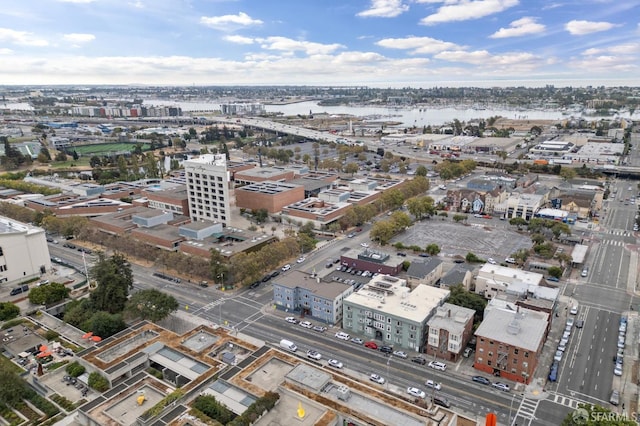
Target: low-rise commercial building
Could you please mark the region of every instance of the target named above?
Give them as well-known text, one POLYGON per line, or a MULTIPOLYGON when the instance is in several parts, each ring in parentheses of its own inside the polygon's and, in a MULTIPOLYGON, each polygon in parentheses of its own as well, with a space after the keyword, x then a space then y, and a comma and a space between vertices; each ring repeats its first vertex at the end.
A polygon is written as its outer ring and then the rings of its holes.
POLYGON ((526 292, 530 286, 539 286, 542 282, 544 276, 540 273, 525 271, 524 270, 487 263, 479 270, 475 280, 475 292, 488 299, 494 298, 497 294, 510 292, 515 293, 526 292))
POLYGON ((287 205, 303 200, 305 197, 303 186, 283 182, 269 181, 264 181, 240 187, 235 189, 236 203, 237 207, 255 211, 262 209, 266 209, 269 213, 276 213, 281 211, 287 205))

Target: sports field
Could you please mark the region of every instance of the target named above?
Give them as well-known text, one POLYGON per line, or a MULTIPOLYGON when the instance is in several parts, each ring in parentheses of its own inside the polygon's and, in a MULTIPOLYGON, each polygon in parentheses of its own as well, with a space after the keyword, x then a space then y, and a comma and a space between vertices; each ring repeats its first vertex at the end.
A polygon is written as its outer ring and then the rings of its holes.
MULTIPOLYGON (((73 146, 71 149, 75 150, 78 154, 83 156, 92 155, 107 155, 111 153, 120 152, 128 152, 132 151, 135 147, 137 143, 109 143, 105 144, 93 144, 89 145, 73 146)), ((147 144, 142 144, 142 151, 148 150, 150 146, 147 144)))

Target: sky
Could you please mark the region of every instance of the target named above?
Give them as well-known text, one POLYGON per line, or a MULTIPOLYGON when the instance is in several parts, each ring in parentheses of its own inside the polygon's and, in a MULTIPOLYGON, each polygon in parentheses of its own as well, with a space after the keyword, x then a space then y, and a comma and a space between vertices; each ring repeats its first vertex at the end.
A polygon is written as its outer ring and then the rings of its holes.
POLYGON ((401 87, 520 86, 640 86, 640 1, 636 0, 4 0, 0 11, 0 85, 107 85, 279 85, 401 87))

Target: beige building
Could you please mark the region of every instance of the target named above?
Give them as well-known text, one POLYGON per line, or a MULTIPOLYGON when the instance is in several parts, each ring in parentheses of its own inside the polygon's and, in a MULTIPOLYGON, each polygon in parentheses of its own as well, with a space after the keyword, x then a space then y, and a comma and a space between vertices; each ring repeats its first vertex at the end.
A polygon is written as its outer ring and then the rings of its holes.
POLYGON ((218 221, 230 226, 230 179, 225 155, 213 154, 205 154, 184 162, 188 196, 189 214, 192 220, 218 221))
POLYGON ((5 217, 0 217, 0 283, 18 283, 40 276, 51 269, 51 262, 44 229, 25 224, 5 217))

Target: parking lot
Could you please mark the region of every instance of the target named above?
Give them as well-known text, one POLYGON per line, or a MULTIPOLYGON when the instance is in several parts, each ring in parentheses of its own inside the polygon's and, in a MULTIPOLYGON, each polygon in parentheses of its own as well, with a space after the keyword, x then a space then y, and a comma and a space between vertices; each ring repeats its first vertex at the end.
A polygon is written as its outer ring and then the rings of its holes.
POLYGON ((417 222, 405 232, 395 237, 390 243, 401 242, 406 246, 415 245, 423 247, 433 243, 437 244, 441 250, 440 255, 451 257, 458 255, 464 257, 469 251, 482 258, 492 257, 500 260, 508 257, 515 252, 524 248, 529 249, 532 245, 530 238, 526 235, 520 234, 504 226, 494 227, 490 223, 465 225, 465 224, 439 220, 434 219, 417 222))

